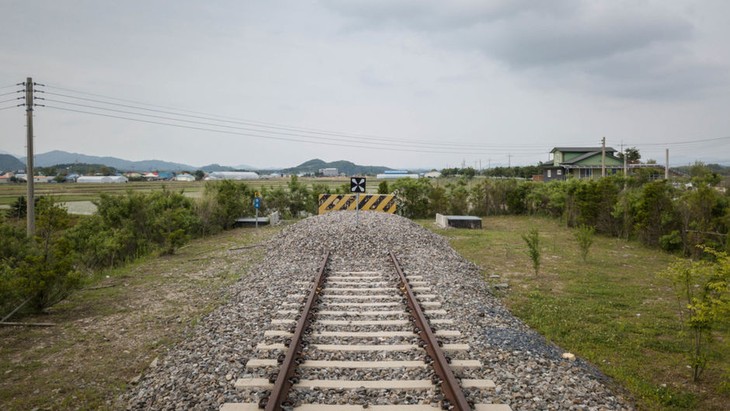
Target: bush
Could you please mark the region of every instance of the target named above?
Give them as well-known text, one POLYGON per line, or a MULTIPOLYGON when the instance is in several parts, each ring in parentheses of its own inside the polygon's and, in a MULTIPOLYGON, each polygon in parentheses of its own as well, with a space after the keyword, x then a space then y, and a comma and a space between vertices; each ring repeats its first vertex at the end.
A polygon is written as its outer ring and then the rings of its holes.
MULTIPOLYGON (((97 204, 97 214, 84 219, 66 235, 71 246, 79 255, 79 259, 87 267, 92 269, 112 266, 120 262, 128 261, 155 251, 159 251, 164 254, 171 254, 191 238, 193 234, 211 230, 209 225, 204 225, 197 213, 202 209, 194 207, 192 201, 181 193, 163 190, 150 193, 140 193, 128 192, 123 196, 112 196, 103 194, 97 204)), ((221 211, 218 207, 206 214, 206 223, 220 227, 221 211)))
POLYGON ((80 285, 82 276, 75 268, 75 254, 68 241, 63 236, 64 231, 70 226, 71 220, 65 209, 55 204, 53 198, 41 198, 38 203, 36 223, 36 238, 32 241, 26 238, 25 231, 3 223, 0 227, 0 287, 0 305, 5 313, 26 300, 30 301, 27 307, 35 311, 39 311, 60 301, 80 285))
POLYGON ((584 262, 587 261, 587 257, 590 248, 593 243, 594 239, 595 230, 592 226, 582 225, 578 227, 575 233, 575 237, 578 244, 581 252, 581 256, 584 262))
POLYGON ((706 367, 709 359, 707 353, 713 341, 711 332, 721 324, 727 324, 730 307, 730 258, 725 252, 719 252, 704 247, 704 251, 713 257, 715 261, 699 261, 677 260, 661 274, 672 281, 678 298, 682 302, 680 315, 685 325, 690 331, 692 348, 689 354, 693 372, 693 380, 698 381, 706 367))
POLYGON ((232 228, 235 223, 236 219, 246 215, 253 215, 254 211, 252 200, 254 196, 254 192, 244 183, 238 183, 228 180, 212 182, 206 183, 204 197, 209 197, 213 199, 212 204, 214 204, 211 211, 212 215, 211 222, 224 230, 232 228))
POLYGON ((531 260, 535 274, 538 275, 541 261, 541 254, 539 238, 539 233, 537 229, 533 228, 527 233, 521 235, 526 244, 528 248, 527 253, 531 260))
POLYGON ((408 218, 427 218, 436 216, 430 203, 430 197, 433 187, 428 179, 418 179, 402 178, 395 181, 392 185, 393 192, 397 192, 397 196, 399 200, 398 213, 408 218))

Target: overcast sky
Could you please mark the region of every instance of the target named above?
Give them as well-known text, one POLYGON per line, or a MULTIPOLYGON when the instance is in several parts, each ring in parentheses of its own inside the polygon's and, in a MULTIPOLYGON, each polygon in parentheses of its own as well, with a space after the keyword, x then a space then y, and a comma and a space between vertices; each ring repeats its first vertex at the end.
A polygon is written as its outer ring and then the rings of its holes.
POLYGON ((46 98, 35 111, 35 153, 57 150, 138 160, 158 159, 200 166, 208 164, 267 166, 292 166, 313 158, 401 168, 462 166, 525 165, 547 160, 549 151, 555 146, 598 146, 605 135, 608 146, 619 149, 622 144, 639 148, 643 158, 664 161, 664 149, 669 148, 672 165, 698 160, 730 164, 730 2, 724 0, 549 0, 442 0, 198 1, 2 0, 0 12, 0 151, 25 155, 25 121, 23 108, 11 108, 17 84, 30 76, 39 83, 37 96, 46 98))

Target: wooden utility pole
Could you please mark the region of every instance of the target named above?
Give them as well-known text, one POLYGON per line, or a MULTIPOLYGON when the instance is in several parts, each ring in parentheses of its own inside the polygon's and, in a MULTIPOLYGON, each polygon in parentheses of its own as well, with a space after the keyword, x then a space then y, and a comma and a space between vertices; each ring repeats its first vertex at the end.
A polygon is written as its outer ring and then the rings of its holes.
POLYGON ((627 152, 623 150, 625 149, 623 148, 623 144, 622 142, 621 147, 621 148, 623 156, 623 168, 624 186, 624 190, 626 190, 627 184, 627 152))
POLYGON ((666 149, 665 156, 665 179, 668 180, 669 178, 669 149, 666 149))
POLYGON ((603 137, 602 140, 602 148, 601 167, 601 176, 604 177, 606 176, 605 159, 605 137, 603 137))
POLYGON ((34 190, 34 178, 33 161, 34 157, 33 142, 33 82, 31 77, 28 77, 25 86, 25 90, 26 96, 25 100, 27 123, 27 148, 26 169, 27 191, 27 236, 31 238, 35 235, 34 190))

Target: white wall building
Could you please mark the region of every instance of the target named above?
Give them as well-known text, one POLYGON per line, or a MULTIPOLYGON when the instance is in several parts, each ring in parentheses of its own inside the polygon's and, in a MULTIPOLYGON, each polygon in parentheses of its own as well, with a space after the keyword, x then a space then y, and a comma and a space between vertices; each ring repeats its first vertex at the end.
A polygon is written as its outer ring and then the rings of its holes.
POLYGON ((407 174, 377 174, 376 178, 379 179, 389 179, 394 180, 392 179, 408 178, 417 179, 420 177, 419 174, 409 173, 407 174))
POLYGON ((226 171, 221 171, 217 172, 211 172, 204 180, 255 180, 260 178, 258 174, 254 172, 248 172, 226 171))
POLYGON ((78 183, 125 183, 129 180, 124 176, 81 176, 75 181, 78 183))
POLYGON ((195 181, 195 176, 191 175, 192 174, 182 173, 184 174, 179 174, 174 177, 173 180, 176 181, 181 181, 190 182, 195 181))

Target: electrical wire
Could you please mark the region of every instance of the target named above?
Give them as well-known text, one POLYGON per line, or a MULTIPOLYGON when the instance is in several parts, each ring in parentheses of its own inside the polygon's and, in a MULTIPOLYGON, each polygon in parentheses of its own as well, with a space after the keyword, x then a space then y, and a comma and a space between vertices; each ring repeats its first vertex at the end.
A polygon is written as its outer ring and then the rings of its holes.
MULTIPOLYGON (((377 141, 387 143, 388 147, 396 146, 408 148, 401 151, 460 154, 487 154, 492 155, 511 154, 515 157, 527 157, 531 154, 543 154, 549 151, 549 146, 543 149, 525 148, 525 146, 499 146, 458 143, 448 143, 422 140, 416 141, 412 140, 388 138, 380 136, 315 129, 240 119, 178 108, 151 104, 139 101, 119 98, 50 85, 44 87, 80 95, 95 97, 124 103, 124 104, 50 91, 40 91, 49 95, 148 112, 163 114, 180 118, 152 115, 58 100, 51 100, 59 103, 144 117, 236 130, 241 130, 256 133, 273 134, 274 136, 263 136, 259 134, 239 133, 230 133, 255 137, 349 147, 369 148, 377 141), (196 119, 219 123, 234 124, 247 127, 240 127, 189 120, 196 119), (315 139, 333 141, 329 142, 311 141, 315 139), (298 137, 296 138, 275 137, 278 136, 298 137), (469 149, 468 152, 457 151, 469 149)), ((728 140, 730 137, 716 138, 674 142, 623 144, 627 146, 645 147, 658 146, 671 146, 728 140)), ((172 126, 171 124, 159 122, 151 122, 157 124, 172 126)), ((103 115, 99 113, 92 113, 74 110, 81 113, 103 115)), ((134 121, 143 121, 138 119, 123 118, 134 121)), ((107 116, 121 119, 123 116, 107 116)), ((561 141, 562 146, 571 145, 561 141)), ((381 144, 378 149, 384 148, 381 144)), ((17 86, 11 85, 4 88, 17 86)))
POLYGON ((0 97, 6 96, 9 95, 16 94, 21 92, 23 91, 12 91, 14 92, 9 92, 1 94, 0 93, 0 97))
MULTIPOLYGON (((279 131, 263 130, 247 127, 241 127, 217 124, 192 120, 181 119, 165 116, 146 114, 125 110, 120 110, 97 106, 77 103, 47 98, 45 101, 58 103, 99 110, 144 117, 173 121, 206 126, 245 131, 250 132, 271 134, 310 139, 318 139, 343 143, 342 139, 330 137, 304 135, 297 133, 292 133, 279 131)), ((389 146, 395 146, 408 148, 412 148, 414 145, 394 142, 389 142, 389 146)), ((358 147, 362 147, 363 144, 368 145, 380 144, 375 142, 356 140, 355 143, 359 144, 358 147)), ((438 147, 422 147, 428 149, 438 149, 438 147)), ((544 151, 529 151, 532 153, 541 153, 544 151)), ((452 147, 447 147, 447 149, 457 149, 452 147)), ((381 148, 382 144, 376 147, 381 148)), ((310 142, 312 140, 304 140, 310 142)), ((446 152, 452 152, 451 150, 446 152)))
MULTIPOLYGON (((428 147, 428 148, 439 147, 451 148, 456 147, 488 150, 495 149, 510 150, 522 150, 522 146, 497 146, 457 143, 448 143, 423 140, 409 140, 389 138, 364 134, 347 133, 280 125, 232 118, 162 106, 158 106, 131 100, 119 99, 98 94, 81 92, 69 89, 52 86, 45 86, 49 88, 64 90, 79 94, 143 105, 163 108, 176 111, 159 110, 132 105, 115 103, 47 91, 46 94, 104 104, 177 116, 194 118, 212 121, 289 131, 300 133, 322 135, 338 137, 362 143, 363 138, 385 142, 389 144, 398 143, 428 147), (186 114, 183 112, 202 114, 202 116, 186 114)), ((262 133, 262 130, 255 130, 262 133)))
POLYGON ((5 110, 19 107, 19 105, 15 105, 17 106, 11 106, 0 108, 0 112, 1 111, 5 110))
POLYGON ((725 137, 721 137, 708 139, 704 139, 687 141, 674 142, 656 143, 632 144, 630 145, 643 146, 665 146, 674 145, 693 144, 706 142, 710 142, 724 140, 730 140, 730 135, 725 137))
POLYGON ((2 101, 0 101, 0 104, 14 101, 20 100, 23 98, 17 98, 13 99, 10 99, 2 101))
POLYGON ((429 153, 440 154, 489 154, 496 155, 501 153, 489 152, 482 152, 468 151, 469 152, 447 151, 422 150, 377 146, 367 146, 355 144, 347 144, 316 141, 274 136, 265 136, 257 134, 230 131, 178 124, 168 123, 158 121, 139 119, 128 117, 73 109, 49 105, 44 107, 58 110, 78 113, 118 119, 133 121, 142 123, 151 124, 216 133, 229 135, 278 140, 332 146, 338 146, 352 148, 359 148, 375 150, 383 150, 407 152, 429 153))

